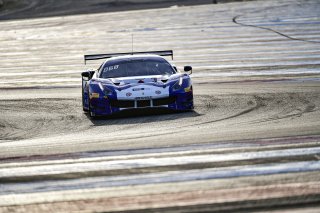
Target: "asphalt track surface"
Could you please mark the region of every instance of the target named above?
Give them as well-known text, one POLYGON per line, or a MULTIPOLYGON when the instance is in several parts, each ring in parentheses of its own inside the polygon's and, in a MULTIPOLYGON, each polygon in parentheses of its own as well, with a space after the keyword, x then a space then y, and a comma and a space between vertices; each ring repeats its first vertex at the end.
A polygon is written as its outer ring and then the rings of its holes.
MULTIPOLYGON (((214 1, 210 0, 196 0, 198 1, 190 0, 133 0, 86 0, 0 0, 0 20, 6 20, 30 18, 34 18, 55 16, 83 14, 93 13, 112 12, 126 11, 144 9, 154 9, 165 8, 177 5, 178 6, 185 6, 206 4, 210 4, 214 1)), ((219 2, 229 1, 227 0, 219 0, 219 2)))
POLYGON ((0 160, 0 212, 157 212, 320 212, 320 43, 320 1, 289 1, 253 1, 242 3, 215 4, 122 12, 2 21, 0 25, 0 160), (131 51, 131 38, 134 34, 134 51, 174 49, 174 62, 181 70, 184 65, 192 65, 195 100, 195 111, 176 113, 149 111, 130 112, 118 117, 92 120, 82 111, 80 73, 87 68, 99 66, 96 62, 83 66, 83 54, 131 51))

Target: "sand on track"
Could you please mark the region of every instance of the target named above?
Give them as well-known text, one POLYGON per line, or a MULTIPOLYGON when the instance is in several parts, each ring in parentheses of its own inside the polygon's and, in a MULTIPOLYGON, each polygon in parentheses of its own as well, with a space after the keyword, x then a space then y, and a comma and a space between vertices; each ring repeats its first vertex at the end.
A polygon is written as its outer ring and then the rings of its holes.
POLYGON ((2 143, 0 143, 1 149, 7 151, 2 153, 0 157, 8 157, 43 154, 53 154, 94 150, 113 150, 131 148, 139 148, 158 147, 229 140, 237 140, 261 138, 273 138, 287 136, 312 135, 319 134, 319 113, 320 100, 319 96, 320 88, 317 83, 312 82, 304 83, 251 83, 203 84, 195 85, 195 110, 190 112, 153 115, 124 118, 112 118, 92 120, 82 110, 79 89, 62 89, 67 93, 74 94, 74 96, 60 98, 54 89, 43 89, 38 98, 34 90, 28 89, 14 92, 26 94, 24 98, 13 100, 1 100, 0 108, 4 113, 0 123, 2 143), (29 98, 28 93, 34 94, 29 98))

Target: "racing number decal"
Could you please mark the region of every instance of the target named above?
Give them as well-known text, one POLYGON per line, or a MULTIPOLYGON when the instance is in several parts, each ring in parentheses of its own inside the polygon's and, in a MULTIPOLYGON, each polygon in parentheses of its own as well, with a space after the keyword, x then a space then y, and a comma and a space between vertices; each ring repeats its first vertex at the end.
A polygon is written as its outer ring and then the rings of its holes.
POLYGON ((111 66, 104 68, 104 71, 108 71, 115 70, 119 68, 119 65, 113 65, 115 66, 111 66))

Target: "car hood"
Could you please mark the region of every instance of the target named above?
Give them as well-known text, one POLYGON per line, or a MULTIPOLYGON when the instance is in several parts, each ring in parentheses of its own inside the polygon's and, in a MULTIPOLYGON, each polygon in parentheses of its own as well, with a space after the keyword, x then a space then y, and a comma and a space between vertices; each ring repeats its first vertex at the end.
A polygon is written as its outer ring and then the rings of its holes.
POLYGON ((131 84, 146 83, 159 83, 164 84, 171 81, 178 79, 183 76, 179 72, 178 74, 174 74, 170 76, 166 75, 139 76, 125 77, 116 78, 102 79, 98 79, 103 83, 112 83, 119 86, 131 84))

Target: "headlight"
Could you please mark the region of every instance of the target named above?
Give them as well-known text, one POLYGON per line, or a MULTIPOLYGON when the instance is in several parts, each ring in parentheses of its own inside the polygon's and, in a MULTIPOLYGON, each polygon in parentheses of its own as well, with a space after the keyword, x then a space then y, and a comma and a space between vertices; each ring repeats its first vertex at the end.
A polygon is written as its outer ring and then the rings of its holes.
POLYGON ((179 81, 178 81, 174 84, 172 88, 173 88, 173 91, 176 91, 181 89, 183 81, 183 79, 184 78, 180 77, 179 81))
POLYGON ((105 96, 112 95, 113 93, 113 91, 109 88, 101 83, 99 83, 99 86, 100 88, 103 92, 105 96))
POLYGON ((103 91, 105 96, 108 96, 113 94, 113 91, 107 87, 105 87, 103 91))
POLYGON ((181 88, 181 84, 180 86, 179 81, 177 81, 173 86, 173 91, 176 91, 180 89, 181 88))

